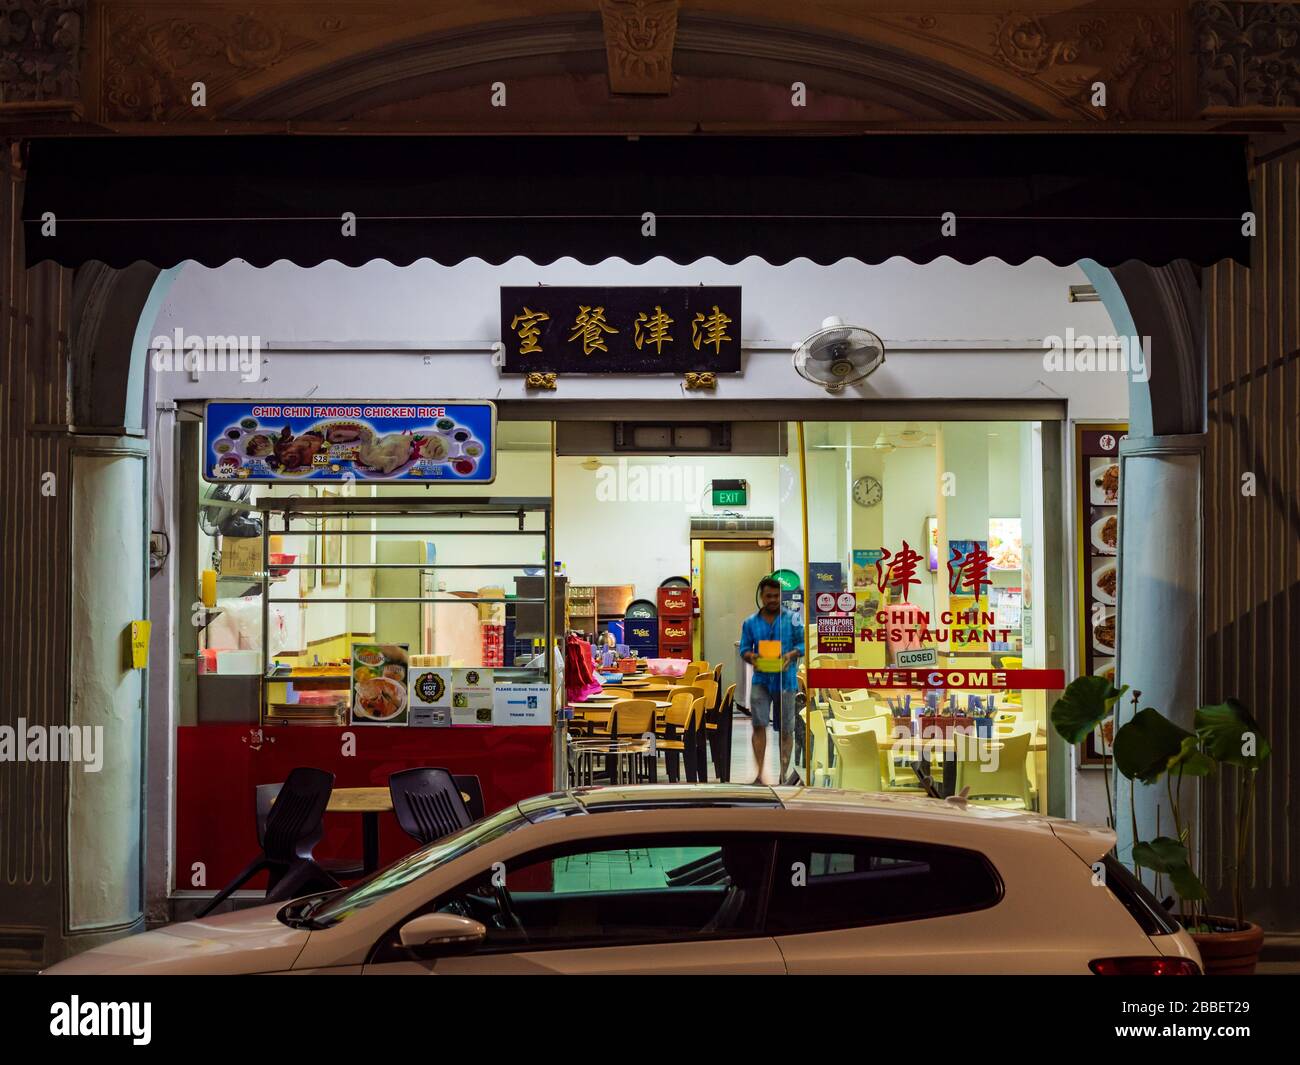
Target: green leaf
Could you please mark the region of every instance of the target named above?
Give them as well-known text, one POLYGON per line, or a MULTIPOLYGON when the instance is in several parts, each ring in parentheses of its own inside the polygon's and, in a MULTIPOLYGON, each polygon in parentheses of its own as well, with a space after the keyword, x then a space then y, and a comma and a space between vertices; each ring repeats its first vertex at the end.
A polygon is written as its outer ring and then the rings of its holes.
POLYGON ((1140 841, 1134 844, 1132 852, 1133 860, 1139 865, 1158 873, 1169 874, 1176 868, 1189 866, 1189 854, 1185 845, 1177 840, 1169 837, 1159 837, 1151 841, 1140 841))
POLYGON ((1113 744, 1114 760, 1119 772, 1129 779, 1152 784, 1183 755, 1183 742, 1189 737, 1195 740, 1194 734, 1178 726, 1153 708, 1144 708, 1116 732, 1113 744))
POLYGON ((1208 894, 1204 886, 1191 868, 1189 852, 1184 844, 1177 840, 1167 837, 1159 837, 1151 841, 1135 843, 1132 852, 1133 859, 1139 866, 1170 877, 1171 882, 1179 897, 1186 901, 1196 901, 1208 898, 1208 894))
POLYGON ((1257 771, 1271 754, 1271 747, 1260 733, 1257 722, 1245 707, 1233 698, 1221 704, 1203 706, 1195 712, 1195 725, 1206 753, 1219 762, 1257 771), (1247 745, 1248 737, 1253 738, 1255 754, 1244 754, 1243 750, 1247 745))
POLYGON ((1209 899, 1208 891, 1198 877, 1187 865, 1170 871, 1169 875, 1172 886, 1179 897, 1186 901, 1203 901, 1209 899))
POLYGON ((1084 675, 1073 680, 1053 705, 1049 718, 1058 734, 1071 744, 1081 743, 1092 730, 1111 714, 1114 705, 1127 689, 1127 685, 1116 689, 1107 677, 1084 675))
POLYGON ((1179 772, 1187 776, 1208 776, 1216 769, 1216 762, 1200 750, 1200 738, 1196 735, 1188 735, 1182 742, 1180 753, 1169 763, 1168 772, 1179 772))

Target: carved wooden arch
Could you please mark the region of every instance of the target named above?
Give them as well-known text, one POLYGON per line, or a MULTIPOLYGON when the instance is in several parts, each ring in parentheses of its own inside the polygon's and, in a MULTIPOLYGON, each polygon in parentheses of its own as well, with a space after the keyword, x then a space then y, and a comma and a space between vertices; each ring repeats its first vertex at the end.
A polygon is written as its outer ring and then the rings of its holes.
MULTIPOLYGON (((88 118, 107 123, 331 119, 335 121, 384 120, 384 111, 428 93, 523 79, 570 81, 571 97, 539 95, 547 123, 572 130, 607 119, 784 121, 1050 118, 1075 122, 1178 119, 1193 115, 1190 26, 1185 9, 1173 0, 1128 0, 1103 12, 1067 8, 1034 14, 913 0, 850 4, 829 0, 751 0, 741 3, 664 0, 523 0, 510 6, 511 19, 483 22, 485 6, 423 0, 248 6, 222 0, 196 7, 169 0, 105 0, 92 7, 86 85, 88 118), (701 84, 732 79, 786 88, 784 106, 755 102, 731 115, 711 116, 701 84), (622 48, 615 20, 661 8, 668 31, 622 48), (810 88, 808 109, 791 115, 788 88, 797 79, 810 88), (1091 85, 1100 80, 1108 85, 1108 107, 1101 113, 1090 102, 1091 85), (202 81, 208 100, 201 110, 192 106, 191 90, 202 81), (610 89, 668 94, 611 97, 610 89)), ((456 127, 456 115, 469 116, 462 98, 455 107, 407 107, 400 117, 456 127)), ((508 128, 509 112, 487 112, 499 131, 508 128)))
POLYGON ((494 129, 534 124, 543 112, 554 128, 585 128, 602 120, 683 122, 733 119, 746 122, 983 120, 1006 121, 1082 117, 1031 80, 957 52, 934 47, 920 48, 904 34, 882 26, 873 38, 853 38, 819 28, 681 15, 672 54, 673 90, 661 97, 625 97, 602 92, 607 72, 607 44, 596 17, 563 17, 491 24, 453 31, 438 30, 353 53, 311 70, 263 86, 258 78, 241 87, 247 95, 225 109, 224 118, 240 120, 346 121, 376 117, 456 125, 438 99, 453 100, 494 129), (535 106, 492 112, 486 87, 499 80, 514 90, 531 85, 521 97, 535 106), (809 95, 803 110, 791 107, 791 85, 804 83, 809 95), (476 96, 456 95, 460 89, 473 89, 476 96))

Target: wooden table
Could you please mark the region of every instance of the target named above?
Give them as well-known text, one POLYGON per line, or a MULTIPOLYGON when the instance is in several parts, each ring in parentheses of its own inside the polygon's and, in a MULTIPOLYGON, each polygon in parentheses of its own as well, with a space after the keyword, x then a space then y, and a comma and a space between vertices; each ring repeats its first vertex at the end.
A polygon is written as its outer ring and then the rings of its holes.
POLYGON ((331 793, 326 809, 330 813, 359 813, 362 817, 363 843, 362 864, 363 872, 367 874, 379 868, 379 814, 393 811, 391 793, 387 787, 355 787, 351 788, 335 788, 331 793))
MULTIPOLYGON (((362 817, 363 840, 362 869, 367 874, 379 868, 379 814, 394 811, 390 789, 386 787, 333 788, 326 809, 327 813, 359 813, 362 817)), ((468 803, 470 797, 461 791, 462 800, 468 803)))

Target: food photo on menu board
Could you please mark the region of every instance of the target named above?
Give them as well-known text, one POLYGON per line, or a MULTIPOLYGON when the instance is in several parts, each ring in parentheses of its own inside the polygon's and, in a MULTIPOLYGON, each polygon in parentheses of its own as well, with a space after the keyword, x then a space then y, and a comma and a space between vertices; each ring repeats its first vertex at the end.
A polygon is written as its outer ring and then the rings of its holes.
POLYGON ((408 687, 409 655, 407 645, 392 644, 354 643, 352 647, 351 665, 352 681, 351 722, 357 724, 407 725, 409 696, 408 687))
MULTIPOLYGON (((1127 430, 1123 425, 1080 425, 1076 427, 1076 451, 1078 466, 1078 550, 1080 554, 1080 663, 1086 673, 1116 681, 1117 626, 1119 603, 1119 508, 1121 484, 1119 446, 1127 430)), ((1085 740, 1083 764, 1101 764, 1109 754, 1114 725, 1113 719, 1108 719, 1085 740)))
POLYGON ((205 406, 205 478, 210 481, 225 480, 267 481, 332 480, 485 483, 494 480, 495 406, 488 402, 451 404, 386 402, 342 403, 232 403, 212 401, 205 406))

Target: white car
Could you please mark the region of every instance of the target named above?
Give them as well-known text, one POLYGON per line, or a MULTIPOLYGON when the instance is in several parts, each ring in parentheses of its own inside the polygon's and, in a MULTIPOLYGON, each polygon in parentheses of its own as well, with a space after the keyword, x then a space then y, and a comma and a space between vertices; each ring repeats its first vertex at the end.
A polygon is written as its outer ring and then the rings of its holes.
POLYGON ((421 849, 349 889, 169 926, 88 951, 46 970, 55 974, 203 973, 512 974, 521 973, 1199 974, 1196 945, 1125 869, 1107 856, 1115 837, 1106 829, 948 800, 818 789, 720 785, 651 786, 579 789, 530 799, 421 849))

